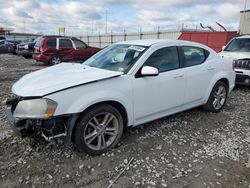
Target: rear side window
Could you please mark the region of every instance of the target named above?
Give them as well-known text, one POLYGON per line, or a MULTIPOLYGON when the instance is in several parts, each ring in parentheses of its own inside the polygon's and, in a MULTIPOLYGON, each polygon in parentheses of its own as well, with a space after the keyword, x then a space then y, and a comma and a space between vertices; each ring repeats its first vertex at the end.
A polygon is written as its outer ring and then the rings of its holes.
POLYGON ((53 39, 48 39, 47 44, 47 46, 52 47, 56 47, 56 39, 55 38, 53 39))
POLYGON ((83 42, 79 40, 73 40, 75 44, 75 47, 78 48, 82 48, 86 47, 86 44, 83 42))
POLYGON ((188 46, 183 46, 185 47, 182 47, 184 55, 184 67, 189 67, 202 64, 206 59, 208 54, 209 53, 205 51, 205 50, 201 48, 188 46))
POLYGON ((146 61, 144 65, 145 66, 151 66, 156 68, 160 71, 158 72, 164 72, 176 69, 180 68, 179 67, 179 61, 177 47, 166 47, 155 51, 146 61))
POLYGON ((59 47, 61 47, 66 48, 64 47, 68 48, 72 48, 72 44, 71 40, 67 39, 60 39, 59 47))

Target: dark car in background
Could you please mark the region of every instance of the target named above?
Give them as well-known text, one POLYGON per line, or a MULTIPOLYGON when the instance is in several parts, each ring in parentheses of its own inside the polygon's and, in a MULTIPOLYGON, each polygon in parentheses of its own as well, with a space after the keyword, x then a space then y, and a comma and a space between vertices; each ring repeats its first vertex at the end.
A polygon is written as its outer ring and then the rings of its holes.
POLYGON ((41 37, 38 37, 34 40, 30 40, 28 41, 17 45, 16 52, 19 55, 21 55, 26 58, 31 58, 33 54, 34 50, 34 46, 37 41, 40 40, 41 37))
POLYGON ((5 47, 7 50, 7 52, 11 53, 16 54, 16 51, 17 45, 21 43, 23 41, 19 40, 5 40, 5 47))
POLYGON ((99 48, 91 47, 86 44, 82 41, 74 37, 51 36, 50 36, 44 36, 37 40, 35 45, 34 48, 34 53, 33 57, 36 61, 41 62, 48 64, 58 64, 62 62, 77 61, 81 62, 84 61, 100 50, 99 48))
POLYGON ((4 36, 0 36, 0 41, 7 39, 4 37, 4 36))
POLYGON ((16 50, 16 46, 22 41, 18 40, 9 40, 3 39, 1 40, 0 38, 0 53, 11 53, 15 54, 16 50))
POLYGON ((0 40, 0 53, 7 53, 7 49, 5 47, 5 40, 0 40))

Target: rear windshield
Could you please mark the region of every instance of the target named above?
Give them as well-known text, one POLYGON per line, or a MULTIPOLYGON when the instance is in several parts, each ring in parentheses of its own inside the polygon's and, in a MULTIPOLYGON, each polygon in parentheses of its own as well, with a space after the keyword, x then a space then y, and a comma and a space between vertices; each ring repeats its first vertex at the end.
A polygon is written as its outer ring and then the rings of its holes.
POLYGON ((239 52, 250 52, 250 38, 239 38, 237 39, 233 39, 227 46, 224 51, 239 52))

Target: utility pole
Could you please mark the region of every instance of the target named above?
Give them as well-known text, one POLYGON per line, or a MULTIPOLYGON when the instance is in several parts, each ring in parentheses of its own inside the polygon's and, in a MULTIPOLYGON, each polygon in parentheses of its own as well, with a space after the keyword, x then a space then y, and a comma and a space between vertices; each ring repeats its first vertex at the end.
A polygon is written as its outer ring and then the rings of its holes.
POLYGON ((109 33, 108 32, 108 14, 112 14, 106 9, 105 14, 105 34, 109 33))
POLYGON ((106 20, 104 21, 106 21, 105 28, 105 34, 107 34, 107 26, 108 22, 107 24, 108 18, 108 12, 106 8, 105 15, 106 20))

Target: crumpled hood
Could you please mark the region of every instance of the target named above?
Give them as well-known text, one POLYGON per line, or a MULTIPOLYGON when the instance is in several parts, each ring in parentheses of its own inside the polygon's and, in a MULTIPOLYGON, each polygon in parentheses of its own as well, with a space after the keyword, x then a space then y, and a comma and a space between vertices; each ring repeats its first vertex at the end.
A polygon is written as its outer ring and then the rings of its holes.
POLYGON ((224 57, 234 59, 232 60, 243 59, 250 59, 250 52, 235 52, 223 51, 219 53, 219 55, 224 57))
POLYGON ((90 67, 82 64, 74 63, 61 63, 61 64, 50 67, 30 73, 24 76, 18 81, 13 85, 12 90, 13 93, 19 96, 26 97, 38 97, 64 89, 83 84, 113 77, 118 76, 123 74, 122 72, 118 72, 101 69, 90 67))

